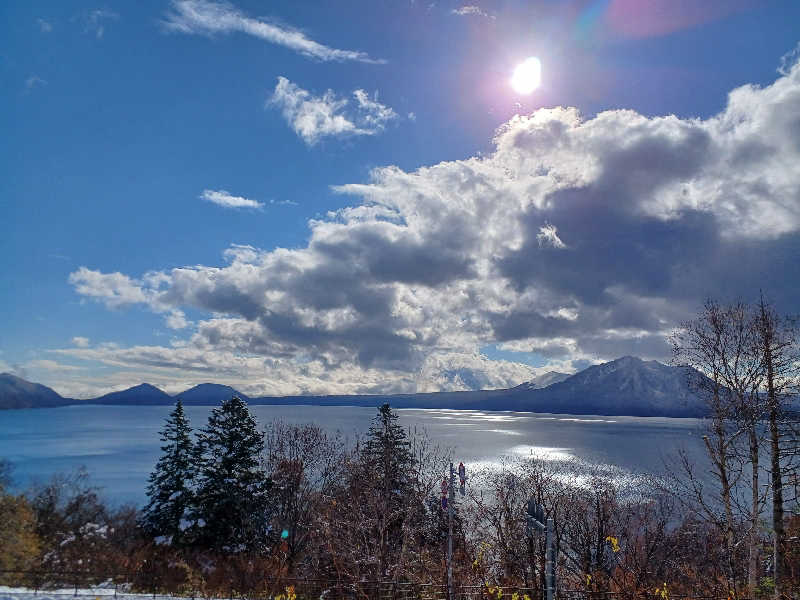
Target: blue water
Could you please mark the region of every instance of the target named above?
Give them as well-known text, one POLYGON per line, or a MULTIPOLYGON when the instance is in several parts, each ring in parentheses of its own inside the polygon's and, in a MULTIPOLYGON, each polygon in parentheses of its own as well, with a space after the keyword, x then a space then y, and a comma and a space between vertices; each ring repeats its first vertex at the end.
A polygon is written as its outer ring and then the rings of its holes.
MULTIPOLYGON (((551 458, 574 457, 588 464, 613 465, 622 473, 662 473, 664 459, 681 446, 700 462, 704 462, 702 442, 698 434, 699 420, 692 419, 575 416, 504 412, 402 409, 398 412, 401 425, 425 430, 430 438, 441 447, 452 450, 455 462, 462 461, 470 468, 497 464, 502 456, 523 457, 532 454, 551 458)), ((15 486, 21 489, 34 482, 44 482, 54 474, 85 466, 93 482, 102 488, 103 496, 113 503, 144 503, 146 481, 160 453, 159 431, 172 407, 71 406, 51 409, 9 410, 0 412, 0 457, 12 461, 15 486)), ((349 441, 366 432, 376 412, 374 408, 352 407, 283 406, 251 406, 251 411, 262 426, 276 419, 289 423, 315 423, 332 432, 339 430, 349 441)), ((204 428, 211 407, 186 407, 193 429, 204 428)))

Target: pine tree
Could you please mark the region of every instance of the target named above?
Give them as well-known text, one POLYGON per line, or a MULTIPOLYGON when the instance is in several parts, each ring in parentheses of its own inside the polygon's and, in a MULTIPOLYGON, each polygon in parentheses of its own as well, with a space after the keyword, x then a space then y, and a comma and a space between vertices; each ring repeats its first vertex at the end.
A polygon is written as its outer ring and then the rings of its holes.
POLYGON ((379 577, 389 576, 389 566, 397 556, 402 545, 403 527, 412 491, 412 477, 414 462, 406 432, 397 422, 398 417, 388 403, 381 406, 369 430, 361 455, 361 461, 364 468, 364 477, 368 479, 367 489, 372 493, 377 504, 377 529, 379 569, 379 577))
POLYGON ((268 545, 270 511, 269 490, 272 484, 261 467, 260 460, 264 447, 264 438, 243 400, 235 396, 212 411, 206 428, 199 433, 197 450, 199 469, 193 518, 195 522, 195 542, 198 547, 224 553, 263 552, 268 545))
POLYGON ((143 512, 141 523, 144 529, 153 537, 163 537, 175 545, 181 545, 187 542, 185 531, 185 522, 193 501, 192 484, 195 476, 194 465, 194 449, 190 436, 191 430, 180 399, 178 399, 175 408, 170 414, 161 433, 161 440, 166 443, 161 447, 162 454, 149 478, 147 489, 149 501, 143 512))
POLYGON ((386 497, 391 499, 392 504, 396 504, 405 494, 413 467, 413 459, 407 434, 404 428, 397 424, 398 416, 387 403, 381 406, 369 429, 362 453, 362 460, 374 477, 378 488, 382 489, 386 497))

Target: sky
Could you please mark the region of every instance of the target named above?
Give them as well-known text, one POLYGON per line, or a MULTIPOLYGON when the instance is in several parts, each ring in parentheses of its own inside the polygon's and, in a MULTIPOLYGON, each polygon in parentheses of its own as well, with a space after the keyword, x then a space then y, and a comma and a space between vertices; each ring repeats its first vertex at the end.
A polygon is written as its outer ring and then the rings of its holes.
POLYGON ((227 383, 250 395, 420 392, 511 387, 550 370, 569 372, 625 355, 668 361, 668 332, 697 313, 705 299, 753 301, 761 289, 782 313, 800 308, 800 8, 796 0, 380 1, 311 2, 239 0, 50 1, 0 3, 0 369, 49 386, 67 397, 88 398, 148 381, 172 394, 202 382, 227 383), (529 95, 516 92, 509 83, 515 67, 532 56, 541 62, 541 85, 529 95))

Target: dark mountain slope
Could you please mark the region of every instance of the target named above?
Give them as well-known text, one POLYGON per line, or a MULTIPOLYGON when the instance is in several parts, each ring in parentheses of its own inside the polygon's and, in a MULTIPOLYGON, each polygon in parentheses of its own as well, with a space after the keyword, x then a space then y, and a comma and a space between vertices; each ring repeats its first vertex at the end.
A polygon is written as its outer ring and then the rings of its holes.
POLYGON ((232 396, 236 396, 248 402, 248 397, 229 386, 209 383, 202 383, 176 395, 175 399, 180 398, 185 405, 219 405, 222 401, 229 400, 232 396))
POLYGON ((65 399, 52 389, 43 385, 27 381, 9 373, 1 373, 0 378, 0 409, 33 408, 42 408, 60 406, 70 403, 70 399, 65 399))
POLYGON ((88 403, 95 404, 124 405, 168 405, 176 402, 172 397, 158 388, 148 383, 144 383, 124 390, 110 393, 95 399, 88 401, 88 403))

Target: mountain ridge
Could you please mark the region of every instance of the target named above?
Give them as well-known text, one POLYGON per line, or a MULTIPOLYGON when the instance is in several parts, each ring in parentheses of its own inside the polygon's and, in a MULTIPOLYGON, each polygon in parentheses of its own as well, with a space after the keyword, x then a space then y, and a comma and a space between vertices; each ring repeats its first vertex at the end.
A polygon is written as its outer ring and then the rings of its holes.
MULTIPOLYGON (((211 383, 200 384, 172 396, 147 383, 92 399, 82 401, 63 398, 49 388, 45 388, 57 396, 59 404, 41 404, 45 407, 79 403, 125 405, 168 405, 180 398, 185 405, 216 405, 235 394, 254 405, 374 406, 387 401, 396 408, 503 410, 571 414, 682 417, 701 417, 707 412, 704 404, 690 392, 685 370, 655 361, 645 361, 636 357, 627 356, 593 366, 571 375, 552 371, 510 389, 407 394, 345 395, 313 395, 249 397, 230 386, 211 383)), ((7 406, 0 388, 0 408, 36 408, 35 402, 27 405, 7 406)))

